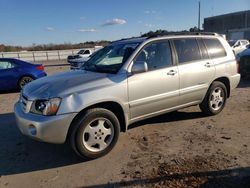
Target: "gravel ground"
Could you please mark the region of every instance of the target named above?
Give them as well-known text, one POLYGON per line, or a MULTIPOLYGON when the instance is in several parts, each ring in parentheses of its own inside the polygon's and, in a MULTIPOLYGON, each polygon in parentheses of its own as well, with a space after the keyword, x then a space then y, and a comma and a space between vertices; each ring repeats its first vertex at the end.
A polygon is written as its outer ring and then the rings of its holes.
MULTIPOLYGON (((74 154, 67 144, 61 145, 48 144, 34 141, 21 135, 16 126, 13 111, 13 105, 18 99, 19 93, 0 93, 0 187, 206 187, 250 187, 250 81, 242 81, 239 87, 233 91, 231 97, 227 102, 225 109, 219 115, 211 117, 204 117, 198 107, 191 107, 136 123, 131 126, 127 133, 122 133, 116 147, 107 155, 99 159, 88 161, 83 161, 74 154)), ((45 68, 49 75, 54 73, 68 70, 69 66, 51 66, 45 68)), ((46 62, 45 65, 63 64, 66 62, 46 62)))

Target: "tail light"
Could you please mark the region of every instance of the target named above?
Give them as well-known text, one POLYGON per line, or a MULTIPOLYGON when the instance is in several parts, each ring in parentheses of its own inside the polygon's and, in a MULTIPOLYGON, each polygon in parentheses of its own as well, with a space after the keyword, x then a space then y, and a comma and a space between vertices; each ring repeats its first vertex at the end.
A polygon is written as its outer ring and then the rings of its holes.
POLYGON ((39 70, 44 71, 44 66, 43 65, 39 65, 35 67, 37 68, 35 69, 39 70))

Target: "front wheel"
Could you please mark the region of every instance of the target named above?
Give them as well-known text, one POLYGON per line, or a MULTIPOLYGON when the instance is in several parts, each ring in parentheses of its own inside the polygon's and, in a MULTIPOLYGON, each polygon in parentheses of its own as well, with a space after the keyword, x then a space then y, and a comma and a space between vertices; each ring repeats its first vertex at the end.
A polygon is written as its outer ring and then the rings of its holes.
POLYGON ((88 110, 73 124, 73 128, 70 134, 71 145, 77 154, 84 158, 91 159, 98 158, 107 154, 115 145, 118 139, 120 131, 120 125, 119 121, 113 112, 106 109, 100 108, 97 108, 88 110))
POLYGON ((215 115, 221 112, 223 109, 226 103, 227 95, 227 90, 225 86, 222 82, 217 81, 213 82, 208 91, 204 99, 200 105, 199 104, 201 111, 207 115, 215 115))

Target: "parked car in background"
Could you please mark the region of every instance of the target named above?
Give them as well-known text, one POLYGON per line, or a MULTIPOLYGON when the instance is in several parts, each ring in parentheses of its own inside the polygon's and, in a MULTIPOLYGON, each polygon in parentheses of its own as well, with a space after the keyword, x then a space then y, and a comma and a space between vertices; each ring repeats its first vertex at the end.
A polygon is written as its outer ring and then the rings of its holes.
POLYGON ((92 49, 84 49, 80 50, 76 55, 69 55, 67 59, 69 63, 72 62, 74 62, 74 60, 85 60, 92 54, 94 50, 92 49))
POLYGON ((244 78, 250 78, 250 44, 248 45, 247 45, 246 49, 240 53, 236 55, 236 58, 239 63, 239 67, 241 75, 244 78))
POLYGON ((44 66, 41 64, 32 64, 21 60, 10 58, 0 58, 0 91, 11 90, 20 90, 28 83, 36 79, 46 76, 46 74, 44 71, 44 66))
POLYGON ((241 39, 243 40, 230 40, 228 41, 232 49, 235 54, 236 55, 240 53, 246 49, 247 45, 249 45, 249 41, 247 40, 241 39))
POLYGON ((70 63, 70 69, 72 70, 76 70, 80 69, 81 66, 89 59, 91 55, 102 48, 104 47, 100 46, 95 46, 94 48, 90 49, 83 49, 79 51, 76 55, 69 55, 67 59, 68 63, 70 63))
POLYGON ((221 112, 225 106, 227 100, 230 96, 232 89, 236 88, 240 80, 240 76, 234 54, 226 40, 217 34, 183 34, 179 35, 157 36, 146 38, 135 38, 116 41, 100 50, 85 63, 83 70, 66 72, 35 81, 23 88, 19 101, 15 105, 15 114, 18 127, 23 134, 37 140, 53 143, 64 143, 67 139, 71 144, 72 148, 79 156, 93 159, 107 154, 115 145, 118 139, 120 131, 125 132, 132 123, 148 118, 194 105, 199 105, 202 112, 207 115, 215 115, 221 112))

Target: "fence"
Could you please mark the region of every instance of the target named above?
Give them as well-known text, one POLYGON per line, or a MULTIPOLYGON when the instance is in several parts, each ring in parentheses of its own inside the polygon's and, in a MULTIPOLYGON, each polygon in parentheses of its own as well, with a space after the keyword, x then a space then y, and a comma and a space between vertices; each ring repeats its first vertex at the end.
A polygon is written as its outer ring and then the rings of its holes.
POLYGON ((36 62, 37 61, 41 61, 58 60, 62 60, 67 59, 68 55, 72 55, 77 53, 80 50, 78 49, 74 49, 70 50, 66 50, 48 51, 34 51, 16 52, 0 52, 0 58, 15 58, 23 60, 36 62))

